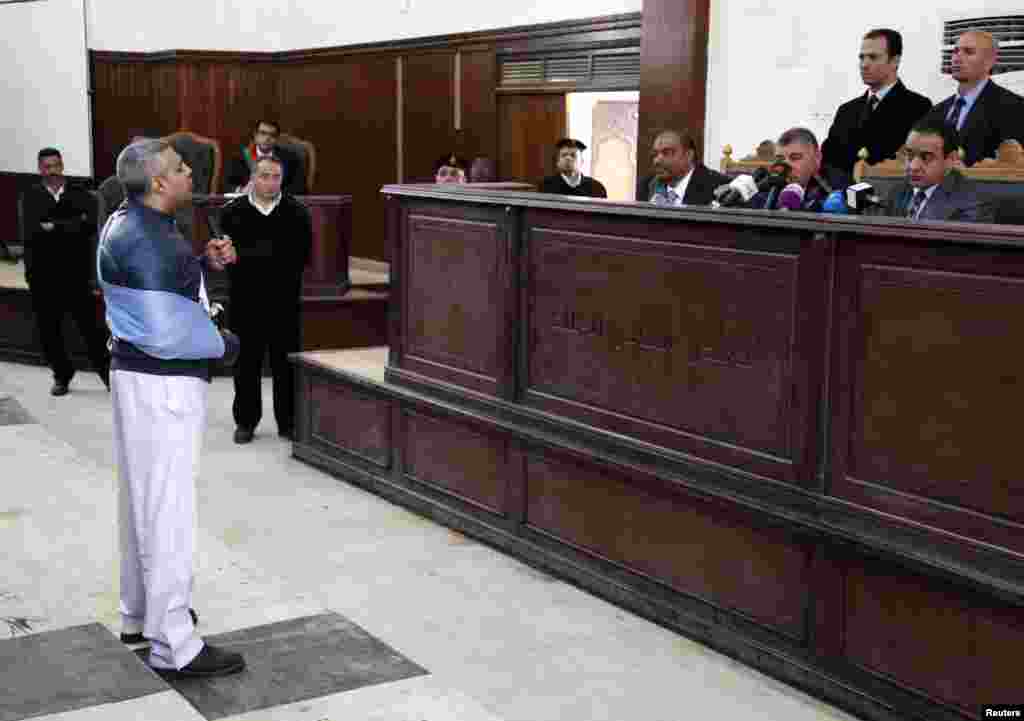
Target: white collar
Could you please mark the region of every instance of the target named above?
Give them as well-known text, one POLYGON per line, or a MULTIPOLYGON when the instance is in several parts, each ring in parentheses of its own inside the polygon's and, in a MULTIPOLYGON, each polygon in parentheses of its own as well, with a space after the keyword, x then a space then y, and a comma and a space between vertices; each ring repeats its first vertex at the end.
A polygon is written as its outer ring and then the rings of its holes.
POLYGON ((247 196, 250 204, 265 216, 269 216, 276 208, 280 204, 282 197, 282 193, 278 193, 268 208, 266 208, 257 202, 254 195, 254 193, 251 189, 247 196))
POLYGON ((690 171, 673 186, 672 185, 673 191, 679 196, 680 200, 683 196, 694 171, 694 167, 691 167, 690 171))
POLYGON ((582 182, 583 176, 581 172, 577 171, 574 176, 570 176, 563 174, 560 175, 570 187, 575 188, 579 186, 582 182))
POLYGON ((61 184, 61 186, 56 190, 51 189, 49 185, 44 182, 42 185, 47 191, 55 200, 59 202, 66 188, 66 182, 61 184))

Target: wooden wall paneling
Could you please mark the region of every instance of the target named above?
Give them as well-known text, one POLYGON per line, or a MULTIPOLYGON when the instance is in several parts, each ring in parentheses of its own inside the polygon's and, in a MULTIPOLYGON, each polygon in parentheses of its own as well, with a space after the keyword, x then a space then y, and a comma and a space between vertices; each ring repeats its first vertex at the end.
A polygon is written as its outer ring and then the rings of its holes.
POLYGON ((7 244, 20 243, 19 232, 19 221, 17 207, 18 196, 20 192, 19 174, 9 173, 0 173, 0 203, 0 240, 7 244))
POLYGON ((397 149, 395 145, 397 94, 394 55, 366 55, 357 57, 305 62, 279 67, 280 106, 285 116, 281 121, 296 135, 312 142, 317 149, 318 165, 315 191, 319 194, 343 193, 353 196, 351 255, 386 260, 391 256, 386 244, 384 207, 380 187, 396 180, 397 149))
POLYGON ((270 61, 259 56, 247 59, 232 56, 219 60, 208 58, 191 59, 186 56, 178 63, 179 129, 186 129, 220 141, 225 173, 232 159, 240 154, 240 148, 251 140, 253 128, 259 118, 268 118, 281 122, 284 132, 291 132, 289 118, 280 116, 277 70, 270 61))
POLYGON ((476 156, 487 156, 497 163, 497 106, 495 93, 497 68, 495 51, 491 48, 460 52, 461 127, 456 133, 456 151, 470 163, 476 156))
POLYGON ((448 50, 408 53, 403 55, 403 154, 404 182, 433 182, 434 163, 441 155, 455 151, 454 106, 454 53, 448 50))
POLYGON ((177 122, 177 86, 175 65, 171 60, 147 61, 144 56, 134 59, 111 59, 102 54, 94 53, 91 62, 94 97, 93 139, 94 174, 99 182, 114 174, 117 154, 137 135, 158 136, 174 131, 177 122))
POLYGON ((557 93, 527 95, 509 94, 500 94, 497 101, 498 123, 498 176, 500 180, 519 181, 539 185, 543 177, 554 172, 554 144, 567 133, 566 99, 564 94, 557 93))
POLYGON ((684 127, 694 133, 699 155, 702 150, 706 103, 707 49, 709 28, 710 0, 643 0, 642 23, 638 153, 638 178, 650 173, 650 150, 657 129, 669 127, 684 127))

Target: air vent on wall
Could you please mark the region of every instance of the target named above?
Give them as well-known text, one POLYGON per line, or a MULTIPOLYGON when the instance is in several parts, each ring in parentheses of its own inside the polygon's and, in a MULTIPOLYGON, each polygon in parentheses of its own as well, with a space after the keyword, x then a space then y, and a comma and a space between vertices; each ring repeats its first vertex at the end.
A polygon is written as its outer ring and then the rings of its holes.
POLYGON ((536 54, 526 57, 521 56, 502 58, 500 62, 500 87, 513 89, 517 86, 573 83, 576 88, 610 88, 635 89, 639 88, 640 64, 640 55, 636 48, 618 48, 571 55, 559 54, 536 54))
POLYGON ((971 29, 987 31, 995 37, 1000 46, 998 61, 993 70, 993 74, 1007 73, 1024 70, 1024 15, 1012 15, 1014 16, 987 17, 944 22, 943 33, 943 42, 941 62, 943 74, 949 74, 952 50, 959 36, 964 32, 971 29))

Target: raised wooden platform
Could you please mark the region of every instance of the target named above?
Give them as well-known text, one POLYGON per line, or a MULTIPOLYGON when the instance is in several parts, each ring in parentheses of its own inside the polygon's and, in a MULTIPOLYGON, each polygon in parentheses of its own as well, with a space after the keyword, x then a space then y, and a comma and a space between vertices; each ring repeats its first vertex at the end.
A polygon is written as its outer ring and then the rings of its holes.
POLYGON ((1024 344, 1015 332, 1024 303, 1024 229, 761 212, 658 208, 642 204, 395 186, 386 188, 393 248, 390 348, 297 354, 300 395, 294 455, 575 581, 580 585, 871 720, 978 719, 983 704, 1014 703, 1019 694, 1015 649, 1024 642, 1024 488, 1011 429, 1024 395, 1024 344))

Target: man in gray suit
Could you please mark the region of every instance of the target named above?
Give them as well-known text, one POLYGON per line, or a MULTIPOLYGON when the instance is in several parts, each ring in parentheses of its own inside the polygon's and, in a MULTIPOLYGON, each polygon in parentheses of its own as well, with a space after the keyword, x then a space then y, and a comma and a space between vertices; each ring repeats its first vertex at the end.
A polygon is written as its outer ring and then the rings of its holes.
POLYGON ((958 156, 959 141, 956 131, 949 125, 926 118, 912 127, 902 152, 906 165, 906 181, 893 189, 886 201, 886 215, 918 220, 944 220, 974 222, 994 222, 994 209, 991 202, 980 197, 976 184, 955 169, 958 156))

